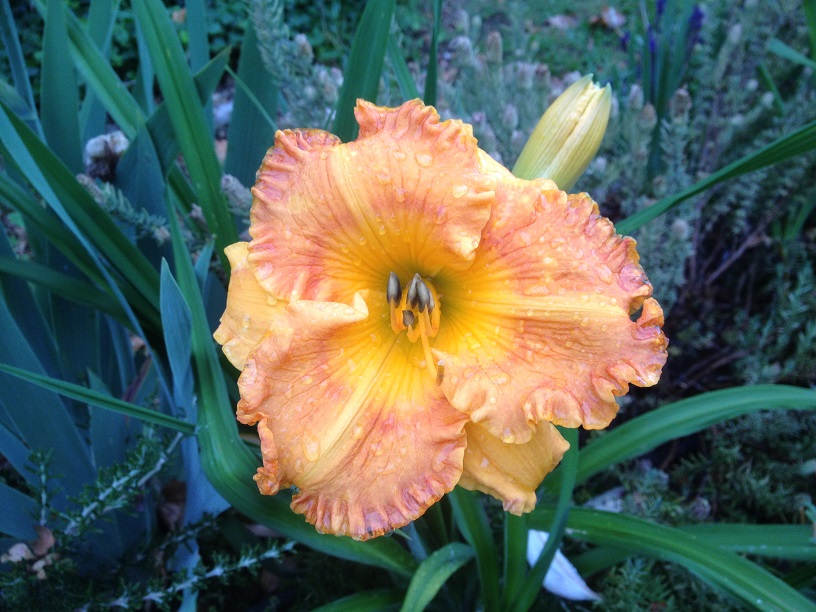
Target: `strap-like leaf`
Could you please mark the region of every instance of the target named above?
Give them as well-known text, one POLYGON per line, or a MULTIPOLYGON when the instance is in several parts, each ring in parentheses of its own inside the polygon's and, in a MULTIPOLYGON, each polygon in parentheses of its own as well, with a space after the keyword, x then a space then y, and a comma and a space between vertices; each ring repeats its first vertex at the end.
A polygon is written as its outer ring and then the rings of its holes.
POLYGON ((439 590, 451 575, 474 556, 473 549, 466 545, 456 542, 452 542, 437 550, 424 560, 417 569, 411 581, 400 612, 422 611, 433 600, 439 590))

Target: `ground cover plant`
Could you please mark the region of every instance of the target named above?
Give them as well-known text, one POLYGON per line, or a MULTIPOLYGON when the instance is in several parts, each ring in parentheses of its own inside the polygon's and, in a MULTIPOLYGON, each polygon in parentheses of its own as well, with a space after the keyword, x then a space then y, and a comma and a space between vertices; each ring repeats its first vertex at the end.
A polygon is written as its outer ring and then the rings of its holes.
MULTIPOLYGON (((2 0, 3 76, 0 86, 0 348, 0 597, 12 609, 37 603, 49 609, 258 606, 271 609, 551 609, 813 609, 816 605, 814 378, 816 371, 814 273, 816 182, 816 3, 805 1, 589 3, 579 12, 568 3, 476 2, 320 2, 187 3, 35 0, 26 6, 2 0), (533 131, 543 112, 587 72, 609 89, 607 134, 583 174, 568 178, 556 163, 536 174, 574 192, 588 192, 619 233, 637 238, 637 251, 665 313, 669 350, 660 384, 619 398, 620 414, 607 430, 558 429, 570 448, 535 492, 536 510, 516 517, 491 497, 457 487, 413 521, 368 542, 319 533, 288 505, 299 489, 262 497, 251 477, 270 454, 253 429, 235 422, 239 374, 213 341, 231 284, 242 272, 227 248, 246 239, 255 175, 278 128, 328 129, 347 144, 358 136, 353 113, 358 97, 391 108, 415 98, 473 126, 481 150, 522 177, 525 163, 515 164, 528 140, 553 138, 533 131)), ((582 148, 565 137, 558 151, 582 148)), ((405 304, 415 318, 425 310, 405 304)))

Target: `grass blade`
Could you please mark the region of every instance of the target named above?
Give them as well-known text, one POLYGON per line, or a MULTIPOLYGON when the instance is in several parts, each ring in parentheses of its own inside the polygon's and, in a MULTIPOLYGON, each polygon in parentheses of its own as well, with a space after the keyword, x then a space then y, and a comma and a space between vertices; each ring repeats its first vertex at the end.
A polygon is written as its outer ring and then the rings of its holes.
POLYGON ((38 510, 38 505, 34 499, 0 481, 0 532, 22 541, 33 540, 37 536, 33 528, 37 522, 34 517, 38 510))
POLYGON ((767 49, 770 52, 780 57, 789 61, 812 69, 816 69, 816 61, 806 56, 792 48, 777 38, 772 38, 768 44, 767 49))
MULTIPOLYGON (((724 551, 690 532, 651 523, 645 520, 624 515, 579 508, 571 510, 567 523, 572 537, 596 544, 616 547, 630 552, 680 564, 709 584, 726 592, 750 606, 762 609, 795 610, 816 610, 813 603, 788 585, 759 566, 733 553, 724 551)), ((531 524, 544 530, 554 516, 553 508, 541 508, 531 513, 531 524)))
POLYGON ((342 141, 347 142, 356 138, 359 129, 353 113, 358 97, 375 103, 376 101, 388 38, 396 0, 369 0, 363 13, 352 44, 351 51, 346 67, 332 130, 342 141))
MULTIPOLYGON (((579 485, 595 474, 615 464, 641 455, 670 440, 693 434, 717 423, 757 411, 771 409, 801 409, 816 410, 816 391, 808 389, 783 385, 759 385, 739 387, 710 392, 668 404, 623 424, 587 444, 582 450, 575 483, 579 485)), ((560 466, 543 482, 548 490, 553 490, 560 485, 564 475, 560 466)))
POLYGON ((195 433, 195 427, 186 421, 109 396, 78 385, 23 369, 0 363, 0 371, 37 385, 43 388, 69 398, 104 409, 110 410, 154 424, 169 428, 184 434, 190 435, 195 433))
POLYGON ((786 160, 816 149, 816 120, 794 131, 784 135, 767 145, 731 163, 678 193, 662 198, 654 204, 637 212, 616 224, 616 231, 621 234, 628 235, 684 201, 724 181, 786 160))
POLYGON ((415 572, 410 584, 401 608, 401 612, 410 612, 424 609, 435 597, 439 590, 453 573, 474 557, 474 552, 472 548, 461 543, 455 542, 448 544, 437 550, 422 562, 415 572))
POLYGON ((195 91, 195 85, 180 43, 164 6, 160 0, 146 0, 134 4, 134 11, 142 29, 179 146, 187 166, 198 201, 216 241, 216 250, 225 270, 229 271, 229 262, 223 252, 226 247, 238 240, 237 230, 220 189, 221 169, 215 153, 212 137, 202 107, 196 98, 191 104, 190 94, 195 91))
POLYGON ((483 609, 488 612, 500 610, 498 555, 487 515, 479 499, 471 492, 458 487, 451 491, 448 495, 453 511, 457 526, 468 543, 475 552, 480 585, 483 598, 483 609))

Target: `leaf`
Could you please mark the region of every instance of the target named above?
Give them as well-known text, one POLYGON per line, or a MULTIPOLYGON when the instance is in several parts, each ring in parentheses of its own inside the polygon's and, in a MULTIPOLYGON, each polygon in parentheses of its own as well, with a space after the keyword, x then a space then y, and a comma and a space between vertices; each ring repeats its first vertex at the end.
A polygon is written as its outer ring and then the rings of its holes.
POLYGON ((776 38, 774 38, 769 41, 767 48, 768 51, 782 58, 792 62, 812 69, 816 69, 816 61, 802 54, 776 38))
POLYGON ((429 603, 433 600, 439 590, 453 573, 474 557, 474 552, 472 548, 461 543, 452 542, 435 551, 420 564, 413 576, 401 608, 401 612, 409 612, 417 610, 424 610, 429 603))
MULTIPOLYGON (((671 403, 624 423, 590 442, 582 449, 575 484, 581 484, 595 474, 628 459, 642 455, 670 440, 690 435, 723 421, 765 409, 816 409, 816 391, 785 385, 759 385, 739 387, 705 393, 694 397, 671 403)), ((544 486, 551 491, 560 486, 564 469, 560 467, 544 480, 544 486)))
POLYGON ((211 133, 207 125, 202 106, 195 100, 191 104, 190 93, 195 91, 195 85, 180 44, 166 10, 160 0, 146 0, 134 4, 134 12, 143 30, 144 35, 179 146, 187 166, 199 204, 216 241, 216 250, 225 270, 229 271, 229 263, 223 251, 228 246, 238 240, 237 230, 220 189, 221 168, 216 157, 211 133))
POLYGON ((433 0, 433 16, 432 35, 429 55, 429 59, 423 101, 428 105, 435 106, 437 102, 438 74, 438 48, 439 34, 441 26, 442 0, 433 0))
POLYGON ((490 612, 500 610, 498 563, 498 555, 491 528, 485 511, 479 499, 471 492, 458 487, 447 495, 453 509, 453 513, 457 526, 468 543, 475 552, 480 585, 482 593, 484 610, 490 612))
POLYGON ((253 19, 249 20, 241 51, 240 61, 236 78, 236 91, 231 121, 228 134, 229 141, 225 163, 225 172, 236 177, 242 184, 248 186, 255 183, 255 175, 267 150, 272 146, 277 127, 273 118, 277 112, 277 102, 280 91, 278 85, 265 70, 258 46, 253 19))
POLYGON ((191 314, 178 286, 169 269, 166 260, 162 260, 161 269, 161 285, 160 302, 163 327, 168 359, 173 376, 173 382, 175 405, 175 411, 182 411, 185 406, 192 406, 194 402, 193 387, 193 375, 191 363, 191 314))
POLYGON ((358 98, 376 102, 388 38, 396 0, 369 0, 366 5, 352 43, 351 52, 346 66, 332 131, 343 141, 347 142, 356 138, 359 127, 354 118, 353 112, 358 98))
POLYGON ((75 174, 83 170, 82 150, 78 117, 79 105, 77 85, 67 43, 65 11, 62 0, 48 0, 46 19, 43 41, 41 69, 42 73, 40 103, 42 128, 47 142, 54 153, 75 174))
MULTIPOLYGON (((103 56, 107 57, 114 26, 119 9, 120 0, 91 0, 88 12, 87 29, 88 34, 103 56)), ((80 114, 80 124, 83 143, 96 136, 105 133, 106 114, 103 106, 93 91, 87 91, 82 104, 80 114)))
POLYGON ((34 529, 36 522, 34 516, 37 512, 38 506, 34 499, 0 481, 0 532, 22 541, 33 540, 36 536, 34 529))
POLYGON ((419 98, 419 92, 401 51, 393 35, 389 34, 387 45, 387 51, 388 57, 394 71, 397 82, 402 96, 405 100, 409 100, 419 98))
MULTIPOLYGON (((189 435, 195 433, 195 426, 180 419, 97 392, 82 386, 49 377, 32 371, 0 363, 0 371, 72 399, 108 410, 110 410, 189 435)), ((55 434, 51 439, 59 439, 60 434, 55 434)))
POLYGON ((34 122, 31 127, 42 137, 42 131, 35 110, 36 108, 25 61, 20 44, 17 30, 11 9, 8 0, 0 0, 0 35, 12 75, 14 86, 20 100, 34 115, 34 122))
POLYGON ((552 561, 558 550, 565 531, 568 516, 571 508, 573 492, 579 460, 579 444, 577 429, 559 428, 560 432, 570 445, 561 462, 561 469, 564 476, 561 483, 557 507, 551 524, 536 529, 549 532, 548 540, 541 553, 525 579, 518 598, 514 601, 514 610, 528 610, 532 605, 540 589, 552 561))
MULTIPOLYGON (((762 609, 797 610, 815 610, 816 606, 808 599, 761 567, 733 553, 724 551, 691 533, 625 515, 574 507, 567 522, 571 537, 599 545, 612 546, 634 553, 680 564, 709 584, 728 593, 748 605, 762 609)), ((540 508, 531 513, 531 525, 539 529, 545 529, 554 516, 553 508, 540 508)))
POLYGON ((700 181, 677 193, 663 198, 648 207, 644 208, 616 224, 616 231, 621 234, 628 235, 684 201, 726 180, 773 165, 816 149, 816 120, 777 139, 771 143, 752 152, 716 171, 700 181))
POLYGON ((313 612, 384 612, 388 610, 398 610, 402 595, 400 591, 384 589, 378 589, 354 594, 335 601, 320 607, 313 610, 313 612))

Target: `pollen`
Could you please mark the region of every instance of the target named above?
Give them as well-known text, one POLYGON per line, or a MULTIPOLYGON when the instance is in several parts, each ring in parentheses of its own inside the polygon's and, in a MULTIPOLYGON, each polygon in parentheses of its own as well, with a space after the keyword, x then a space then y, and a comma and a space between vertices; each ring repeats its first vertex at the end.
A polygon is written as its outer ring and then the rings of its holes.
POLYGON ((425 366, 432 378, 441 382, 441 378, 444 374, 444 368, 438 369, 432 356, 429 339, 437 336, 441 317, 441 309, 439 303, 439 296, 430 279, 424 278, 418 273, 414 274, 404 293, 398 276, 391 271, 387 284, 386 296, 389 307, 392 331, 398 335, 405 331, 409 341, 413 343, 420 341, 423 347, 425 359, 425 366))

